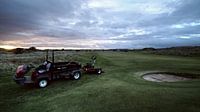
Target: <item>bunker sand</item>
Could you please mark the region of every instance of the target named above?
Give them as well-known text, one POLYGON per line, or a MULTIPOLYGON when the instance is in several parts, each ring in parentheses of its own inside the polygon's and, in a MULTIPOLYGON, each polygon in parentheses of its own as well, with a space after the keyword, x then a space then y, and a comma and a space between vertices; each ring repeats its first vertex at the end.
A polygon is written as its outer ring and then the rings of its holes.
POLYGON ((187 77, 178 76, 170 74, 160 74, 162 73, 156 74, 157 73, 153 74, 148 74, 143 76, 143 79, 150 81, 157 82, 174 82, 183 81, 192 80, 192 78, 185 78, 187 77))

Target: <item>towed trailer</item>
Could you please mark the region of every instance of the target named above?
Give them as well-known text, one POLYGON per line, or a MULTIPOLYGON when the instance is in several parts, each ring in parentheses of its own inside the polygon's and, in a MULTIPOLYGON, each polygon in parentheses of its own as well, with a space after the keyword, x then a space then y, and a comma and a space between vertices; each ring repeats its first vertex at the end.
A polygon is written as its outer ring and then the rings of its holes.
POLYGON ((36 68, 32 65, 21 65, 17 67, 16 73, 13 78, 16 83, 21 85, 32 84, 33 84, 41 88, 45 88, 49 83, 51 81, 56 80, 54 79, 66 78, 70 78, 74 80, 79 80, 81 77, 81 64, 77 62, 72 61, 62 62, 54 62, 54 51, 52 51, 52 61, 49 61, 48 58, 48 52, 47 50, 46 60, 40 65, 36 68), (35 68, 31 75, 32 76, 24 76, 33 68, 35 68))

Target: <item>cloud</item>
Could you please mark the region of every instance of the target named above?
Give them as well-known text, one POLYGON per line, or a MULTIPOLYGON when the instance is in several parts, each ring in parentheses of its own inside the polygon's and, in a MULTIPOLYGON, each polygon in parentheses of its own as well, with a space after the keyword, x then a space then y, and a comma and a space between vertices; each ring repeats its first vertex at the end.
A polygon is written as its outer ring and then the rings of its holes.
POLYGON ((172 25, 171 27, 174 28, 182 28, 189 27, 200 26, 200 20, 196 22, 185 23, 172 25))
POLYGON ((131 48, 154 47, 162 47, 186 45, 200 45, 199 31, 200 25, 200 11, 199 9, 200 1, 196 0, 169 0, 165 1, 157 0, 103 0, 100 1, 94 0, 36 0, 32 1, 22 0, 0 0, 0 43, 5 46, 7 45, 21 47, 19 46, 26 47, 34 46, 43 48, 48 47, 83 48, 131 48))

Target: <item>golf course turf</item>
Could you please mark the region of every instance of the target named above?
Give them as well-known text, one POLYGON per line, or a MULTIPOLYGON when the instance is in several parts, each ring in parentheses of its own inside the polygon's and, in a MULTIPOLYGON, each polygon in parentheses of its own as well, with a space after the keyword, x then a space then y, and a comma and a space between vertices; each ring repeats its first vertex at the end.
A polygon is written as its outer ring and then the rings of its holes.
POLYGON ((200 57, 160 55, 136 52, 131 51, 129 52, 97 51, 91 52, 72 52, 63 51, 55 53, 55 61, 61 61, 74 60, 83 64, 89 61, 90 57, 93 55, 97 55, 97 61, 96 66, 101 67, 106 72, 101 75, 92 75, 84 74, 79 81, 67 79, 53 81, 46 88, 42 89, 37 88, 31 85, 29 86, 19 86, 12 80, 16 67, 21 64, 29 64, 31 63, 37 66, 43 61, 46 52, 39 52, 19 54, 15 55, 10 53, 6 54, 0 54, 0 112, 32 112, 30 111, 39 112, 200 112, 200 79, 191 80, 189 81, 173 82, 169 83, 165 82, 160 83, 147 81, 141 78, 141 74, 153 71, 175 72, 182 73, 189 73, 200 74, 200 57))

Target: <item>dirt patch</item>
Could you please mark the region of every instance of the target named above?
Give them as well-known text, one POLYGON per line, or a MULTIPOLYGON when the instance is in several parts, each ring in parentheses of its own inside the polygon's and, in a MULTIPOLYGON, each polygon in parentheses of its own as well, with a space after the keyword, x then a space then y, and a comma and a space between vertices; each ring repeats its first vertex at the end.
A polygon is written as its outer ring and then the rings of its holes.
POLYGON ((195 76, 194 74, 190 74, 176 73, 148 73, 146 74, 145 74, 141 77, 144 79, 149 81, 158 82, 174 82, 183 81, 192 80, 198 78, 195 73, 195 76))

